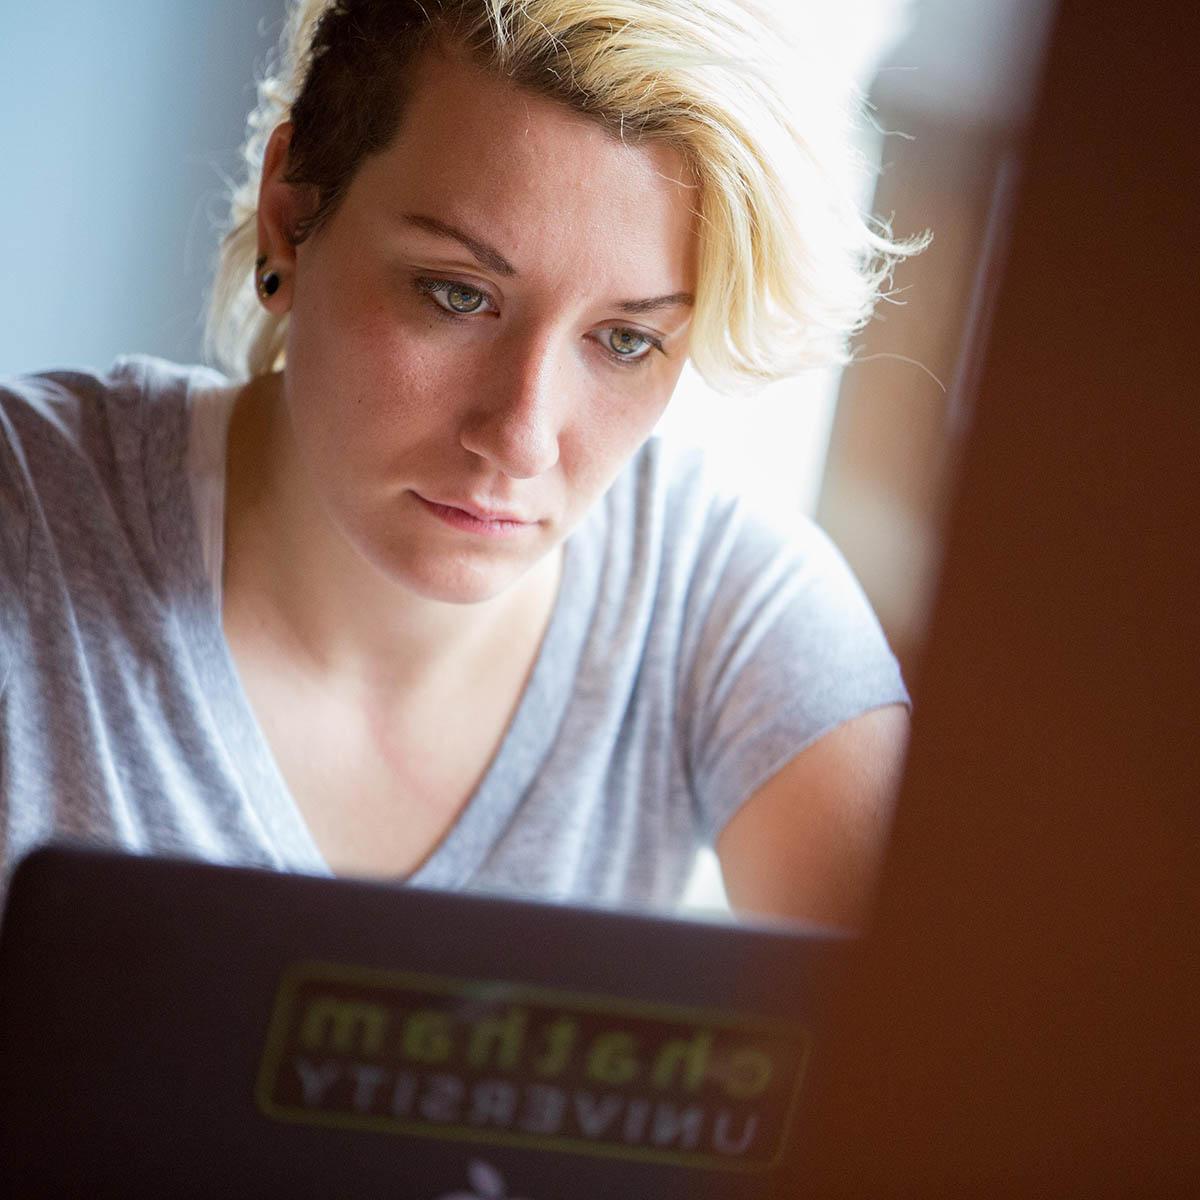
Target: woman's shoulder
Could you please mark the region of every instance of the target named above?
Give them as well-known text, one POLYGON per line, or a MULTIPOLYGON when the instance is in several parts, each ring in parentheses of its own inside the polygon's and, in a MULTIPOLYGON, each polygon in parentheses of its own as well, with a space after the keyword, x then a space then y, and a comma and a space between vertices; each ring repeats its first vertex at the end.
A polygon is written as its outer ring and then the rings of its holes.
POLYGON ((85 486, 122 490, 121 481, 143 477, 147 466, 178 461, 187 442, 190 397, 198 390, 224 382, 223 377, 207 368, 181 365, 145 355, 120 357, 106 370, 64 368, 0 379, 0 486, 11 498, 23 492, 27 499, 51 489, 61 491, 85 486))
POLYGON ((816 524, 802 512, 798 503, 792 511, 775 511, 745 495, 738 485, 703 449, 688 443, 654 435, 641 448, 607 494, 605 506, 609 541, 661 557, 662 563, 721 573, 732 558, 747 558, 754 563, 783 554, 801 560, 826 559, 834 548, 816 524))
POLYGON ((189 394, 196 388, 224 383, 222 376, 206 367, 180 365, 143 354, 117 358, 107 370, 100 371, 84 367, 66 367, 0 379, 0 411, 9 441, 46 439, 82 444, 102 430, 107 439, 127 428, 140 429, 149 411, 164 412, 185 408, 189 394))
POLYGON ((90 545, 100 554, 115 535, 152 544, 151 512, 165 508, 180 489, 189 432, 190 396, 223 380, 207 368, 183 366, 143 355, 117 359, 107 371, 65 368, 0 380, 0 519, 5 526, 7 574, 18 578, 31 562, 33 532, 38 531, 37 544, 46 550, 53 543, 64 553, 78 556, 90 545))
POLYGON ((684 531, 681 527, 700 528, 709 517, 711 506, 722 503, 722 491, 702 452, 692 446, 655 435, 643 444, 621 472, 606 495, 604 504, 611 533, 644 541, 662 536, 669 531, 673 540, 679 540, 684 531))

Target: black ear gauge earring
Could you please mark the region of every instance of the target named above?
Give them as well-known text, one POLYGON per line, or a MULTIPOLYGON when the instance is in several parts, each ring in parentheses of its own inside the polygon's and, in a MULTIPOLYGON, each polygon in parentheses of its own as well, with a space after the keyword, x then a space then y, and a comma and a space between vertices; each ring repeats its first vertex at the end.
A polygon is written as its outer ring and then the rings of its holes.
POLYGON ((274 271, 262 271, 267 261, 267 257, 263 255, 256 260, 256 289, 260 299, 264 301, 274 294, 280 287, 281 279, 278 273, 274 271))

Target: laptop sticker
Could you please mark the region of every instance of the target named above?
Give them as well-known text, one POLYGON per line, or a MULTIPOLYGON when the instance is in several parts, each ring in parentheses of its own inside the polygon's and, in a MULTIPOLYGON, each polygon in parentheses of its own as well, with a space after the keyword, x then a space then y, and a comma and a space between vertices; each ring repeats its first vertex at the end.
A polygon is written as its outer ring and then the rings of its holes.
POLYGON ((498 981, 453 979, 311 962, 286 971, 277 993, 255 1095, 259 1110, 270 1119, 403 1135, 510 1145, 711 1169, 751 1171, 767 1169, 780 1158, 810 1051, 811 1033, 798 1025, 717 1011, 638 1003, 616 998, 563 992, 498 981))

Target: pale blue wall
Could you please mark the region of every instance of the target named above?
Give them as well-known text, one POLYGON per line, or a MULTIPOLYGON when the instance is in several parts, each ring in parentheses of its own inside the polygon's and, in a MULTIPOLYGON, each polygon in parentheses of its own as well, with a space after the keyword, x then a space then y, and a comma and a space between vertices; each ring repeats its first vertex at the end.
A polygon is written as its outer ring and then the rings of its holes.
POLYGON ((104 366, 118 353, 138 351, 193 361, 199 354, 203 294, 210 277, 215 240, 212 221, 224 208, 221 173, 234 170, 256 69, 276 41, 285 0, 58 0, 50 4, 0 0, 0 375, 62 364, 104 366))

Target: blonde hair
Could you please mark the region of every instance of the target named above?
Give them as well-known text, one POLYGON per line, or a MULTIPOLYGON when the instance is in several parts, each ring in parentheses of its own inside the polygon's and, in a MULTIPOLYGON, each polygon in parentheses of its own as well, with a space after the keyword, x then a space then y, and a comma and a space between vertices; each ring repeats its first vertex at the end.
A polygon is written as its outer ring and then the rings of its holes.
POLYGON ((247 176, 233 191, 228 230, 222 240, 208 318, 208 351, 231 376, 255 377, 283 366, 287 317, 269 314, 257 303, 253 285, 257 244, 256 210, 265 146, 274 127, 290 119, 294 124, 287 179, 317 186, 318 213, 296 236, 301 241, 331 215, 363 158, 386 147, 402 119, 405 73, 418 53, 437 42, 462 47, 481 67, 593 117, 625 141, 662 140, 680 151, 698 184, 699 258, 691 357, 710 385, 728 391, 744 390, 812 367, 847 361, 850 338, 866 323, 897 259, 921 246, 897 241, 861 213, 855 182, 852 125, 860 107, 850 82, 831 78, 819 44, 793 46, 754 0, 293 0, 274 66, 260 82, 243 152, 247 176))

